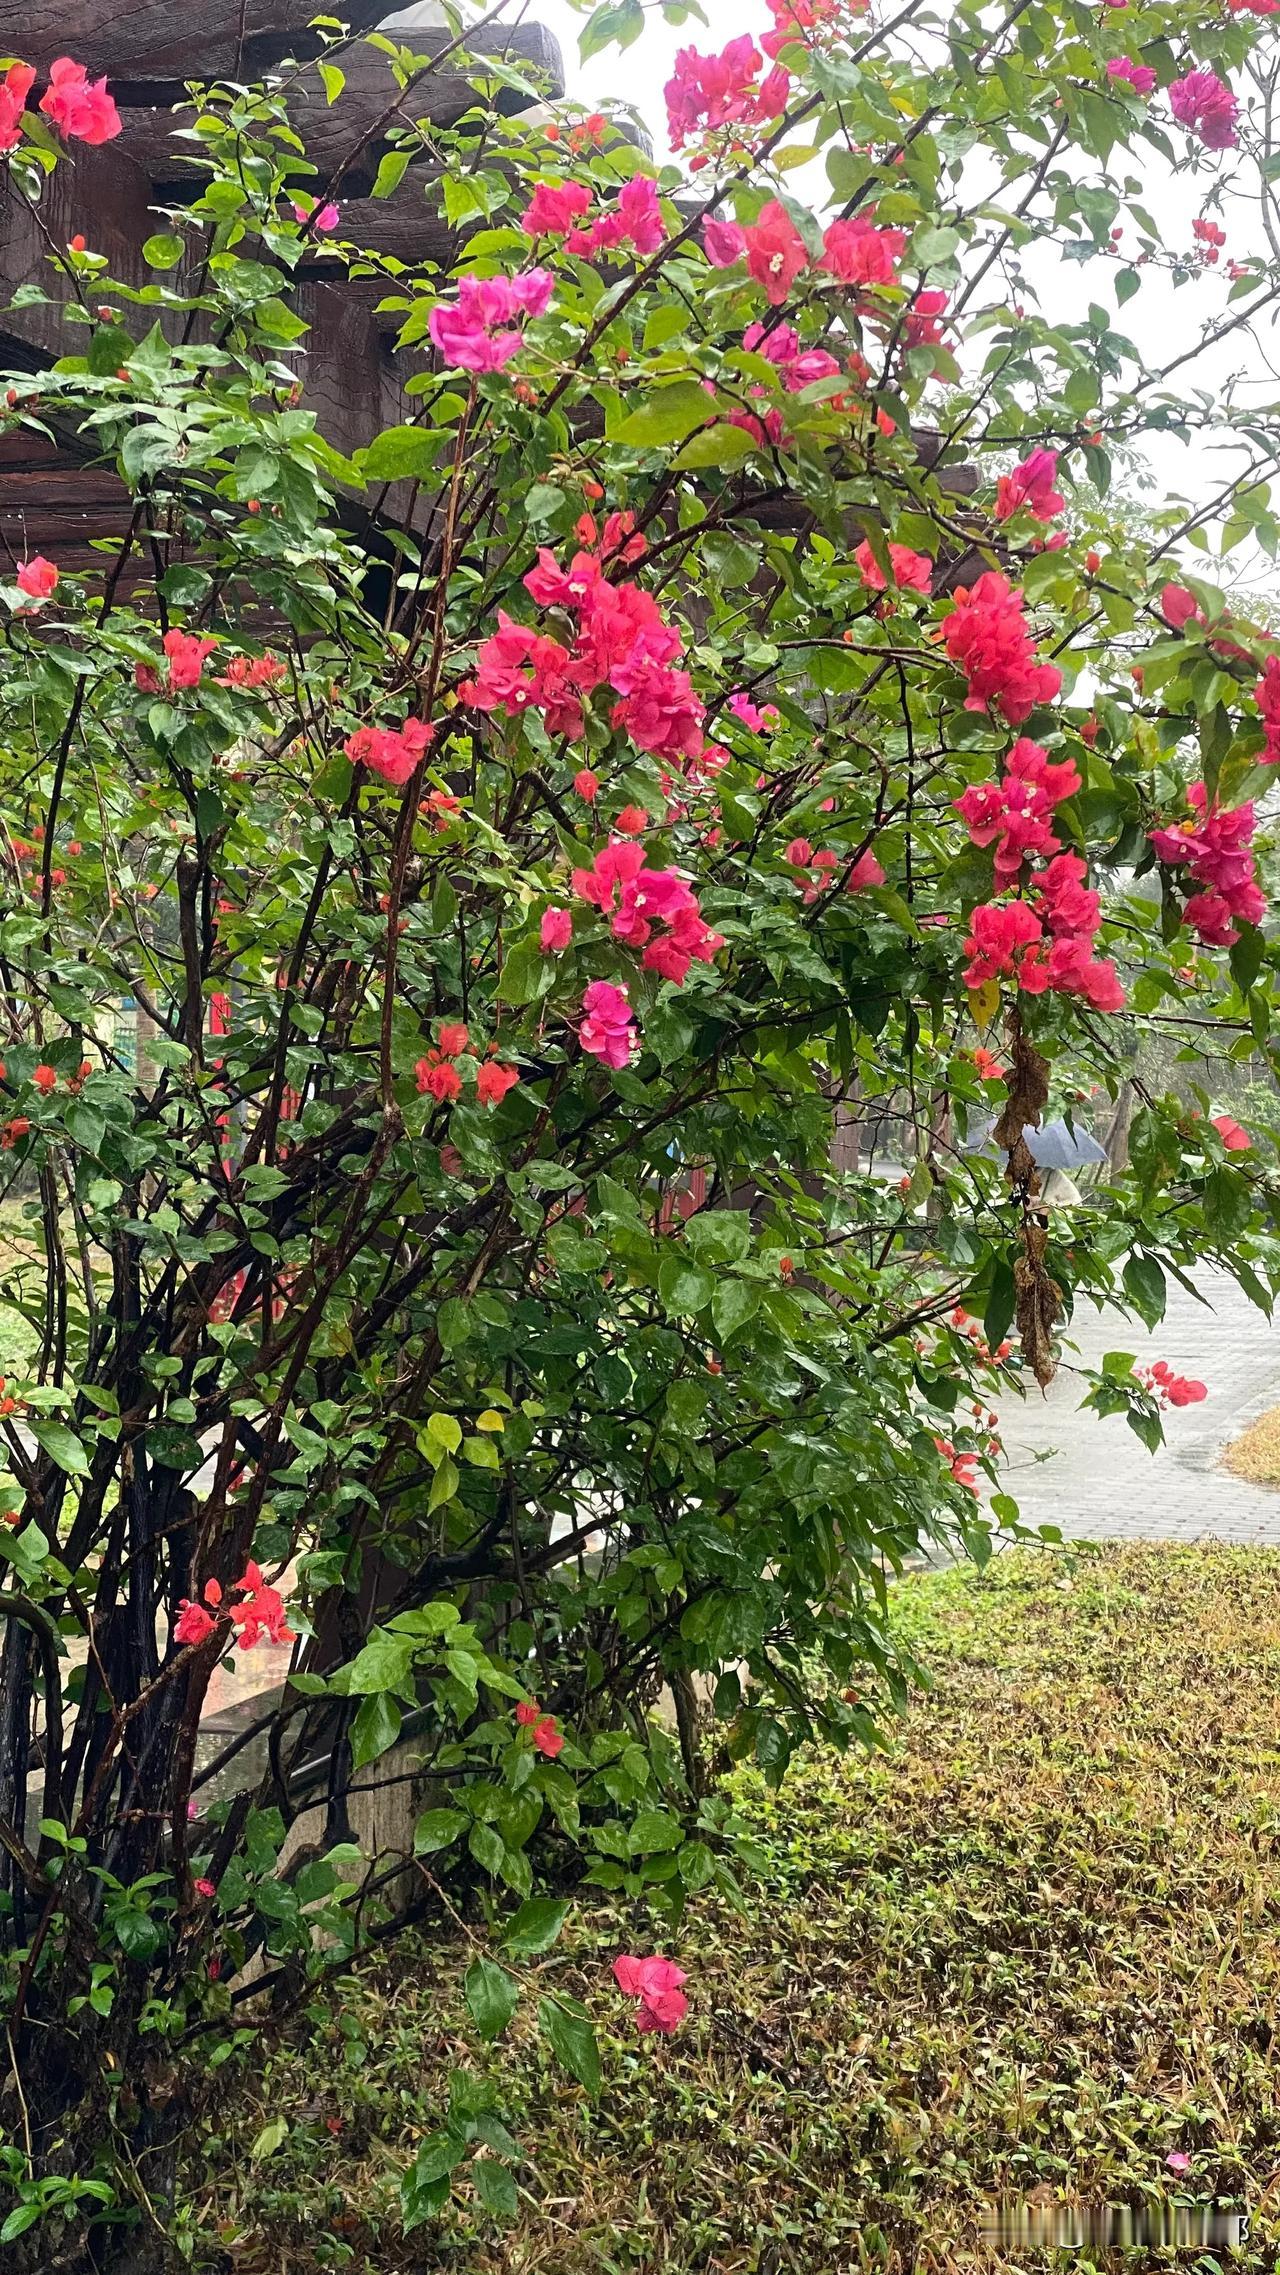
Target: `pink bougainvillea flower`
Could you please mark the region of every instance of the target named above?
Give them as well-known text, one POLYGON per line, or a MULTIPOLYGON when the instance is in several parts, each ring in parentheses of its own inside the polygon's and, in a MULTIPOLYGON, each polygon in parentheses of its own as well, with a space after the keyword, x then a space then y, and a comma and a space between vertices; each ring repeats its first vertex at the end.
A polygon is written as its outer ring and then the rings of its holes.
POLYGON ((916 293, 912 306, 905 313, 902 324, 902 343, 908 351, 925 346, 941 348, 944 344, 944 322, 949 306, 948 294, 939 288, 930 288, 916 293))
POLYGON ((531 237, 564 235, 587 213, 591 203, 591 193, 585 185, 574 181, 557 184, 538 182, 530 203, 521 217, 521 228, 531 237))
POLYGON ((338 205, 330 202, 318 207, 310 207, 296 200, 291 200, 291 209, 299 224, 310 224, 312 228, 322 231, 330 231, 337 227, 340 216, 338 205))
POLYGON ((1238 140, 1236 123, 1238 100, 1227 85, 1210 69, 1202 69, 1190 73, 1169 85, 1170 107, 1175 118, 1197 137, 1206 148, 1218 150, 1234 147, 1238 140))
POLYGON ((540 945, 543 953, 559 953, 568 948, 572 941, 573 931, 572 917, 569 911, 554 906, 544 910, 540 927, 540 945))
POLYGON ((737 224, 708 218, 703 225, 702 240, 708 261, 714 267, 720 269, 731 267, 743 259, 746 248, 746 232, 737 224))
POLYGON ((231 1606, 230 1617, 239 1629, 238 1646, 242 1651, 254 1647, 264 1635, 274 1645, 290 1644, 297 1639, 286 1623, 286 1608, 283 1598, 275 1587, 265 1583, 259 1565, 250 1559, 240 1579, 233 1584, 234 1591, 246 1599, 231 1606))
POLYGON ((21 139, 21 121, 36 75, 33 67, 16 63, 9 67, 0 82, 0 153, 16 147, 21 139))
POLYGON ((520 1079, 518 1068, 488 1059, 477 1070, 476 1087, 478 1103, 495 1109, 520 1079))
POLYGON ((1266 900, 1257 882, 1251 843, 1255 826, 1255 810, 1251 801, 1227 810, 1210 800, 1204 782, 1191 784, 1187 794, 1193 817, 1150 832, 1150 841, 1161 861, 1171 865, 1187 864, 1192 882, 1203 889, 1189 896, 1183 910, 1184 922, 1205 945, 1230 947, 1238 938, 1238 921, 1259 924, 1266 911, 1266 900))
POLYGON ((729 713, 753 734, 766 734, 778 723, 780 715, 776 707, 771 705, 758 707, 743 690, 737 690, 730 696, 727 706, 729 713))
POLYGON ((634 660, 614 666, 611 682, 622 698, 611 712, 611 726, 625 731, 636 747, 665 760, 695 759, 700 754, 705 708, 693 688, 689 674, 657 662, 652 655, 637 651, 634 660))
POLYGON ((470 1040, 469 1029, 465 1023, 458 1021, 446 1021, 441 1024, 438 1033, 438 1048, 441 1055, 448 1059, 455 1059, 467 1051, 470 1040))
POLYGON ((191 1645, 203 1642, 214 1629, 215 1620, 204 1606, 184 1597, 180 1602, 179 1615, 173 1630, 174 1640, 181 1645, 191 1645))
POLYGON ((787 71, 777 66, 762 78, 763 59, 752 38, 745 33, 730 42, 718 55, 708 56, 691 47, 677 52, 672 76, 664 89, 672 146, 679 151, 694 133, 715 130, 726 125, 749 126, 762 124, 784 112, 791 83, 787 71))
POLYGON ((969 936, 964 943, 968 964, 963 976, 966 987, 976 989, 993 979, 1015 974, 1021 951, 1040 942, 1043 936, 1039 919, 1025 902, 1015 900, 1004 904, 980 904, 971 911, 969 936))
POLYGON ((169 690, 190 689, 199 685, 203 675, 204 661, 217 645, 215 638, 196 636, 175 628, 165 635, 162 644, 168 662, 166 678, 169 690))
MULTIPOLYGON (((802 349, 798 334, 790 325, 774 325, 769 331, 759 322, 749 325, 743 336, 743 347, 750 352, 758 353, 777 370, 787 392, 796 394, 817 381, 835 377, 841 368, 836 358, 823 349, 802 349)), ((766 414, 764 424, 770 440, 780 442, 785 439, 781 419, 773 412, 766 414)), ((758 401, 766 390, 754 386, 750 391, 758 401)))
POLYGON ((942 635, 947 652, 966 674, 969 686, 965 709, 999 712, 1011 727, 1020 725, 1037 705, 1051 701, 1061 689, 1062 674, 1058 666, 1036 663, 1033 644, 1025 621, 1023 595, 998 571, 984 571, 970 587, 957 587, 954 610, 944 623, 942 635))
POLYGON ((637 1036, 636 1026, 625 989, 598 979, 585 988, 582 1005, 583 1017, 578 1032, 581 1049, 612 1068, 621 1069, 629 1063, 637 1036))
MULTIPOLYGON (((890 542, 888 549, 894 583, 899 590, 915 590, 927 596, 931 590, 933 564, 928 556, 903 545, 890 542)), ((873 591, 886 591, 886 579, 876 561, 869 541, 864 540, 855 551, 854 558, 864 582, 873 591)))
POLYGON ((42 600, 51 597, 59 582, 60 572, 54 563, 39 554, 18 564, 15 581, 20 589, 31 598, 42 600))
POLYGON ((437 1050, 433 1049, 416 1062, 414 1070, 417 1089, 420 1094, 432 1096, 438 1103, 453 1103, 462 1095, 462 1079, 454 1065, 437 1050))
POLYGON ((107 91, 105 79, 89 82, 85 66, 62 56, 50 66, 49 85, 40 103, 40 111, 48 116, 63 136, 81 140, 91 145, 101 145, 121 134, 121 122, 115 102, 107 91))
POLYGON ((688 1979, 686 1972, 672 1962, 658 1956, 643 1958, 623 1954, 614 1960, 612 1971, 620 1989, 627 1997, 637 2000, 636 2027, 641 2034, 658 2033, 672 2036, 686 2016, 689 2004, 682 1987, 688 1979))
POLYGON ((550 732, 575 736, 583 731, 580 688, 569 676, 574 661, 568 649, 555 639, 513 621, 504 611, 498 610, 499 630, 478 649, 476 678, 459 687, 460 699, 478 709, 490 712, 501 709, 514 717, 529 709, 541 711, 550 732))
POLYGON ((1138 63, 1125 56, 1108 59, 1107 74, 1113 80, 1125 80, 1139 96, 1147 97, 1152 93, 1157 83, 1157 74, 1154 68, 1138 63))
POLYGON ((744 230, 748 273, 764 290, 771 304, 779 305, 786 300, 795 279, 808 265, 809 256, 803 240, 786 210, 777 200, 770 200, 763 208, 756 222, 744 230))
POLYGON ((1229 1151, 1239 1151, 1252 1150, 1252 1141, 1248 1132, 1232 1117, 1225 1113, 1213 1117, 1213 1126, 1218 1132, 1224 1146, 1229 1151))
POLYGON ((885 882, 885 871, 872 850, 867 848, 854 862, 848 874, 846 889, 852 894, 882 886, 885 882))
POLYGON ((584 768, 577 771, 573 778, 573 786, 575 793, 585 801, 592 804, 598 796, 600 787, 599 778, 592 770, 584 768))
POLYGON ((277 684, 286 677, 288 668, 282 659, 268 653, 258 656, 243 654, 228 659, 226 674, 218 684, 254 690, 277 684))
POLYGON ((935 1438, 934 1443, 955 1481, 976 1495, 978 1489, 976 1475, 977 1453, 958 1451, 952 1443, 941 1438, 935 1438))
POLYGON ((1165 2162, 1168 2169, 1178 2175, 1184 2175, 1191 2170, 1192 2160, 1185 2152, 1173 2151, 1166 2156, 1165 2162))
POLYGON ((673 869, 649 869, 641 846, 614 838, 597 856, 591 869, 574 869, 571 878, 577 895, 611 916, 614 937, 641 951, 644 966, 682 986, 693 961, 711 962, 724 941, 703 921, 695 895, 685 880, 673 869), (654 939, 654 927, 661 927, 660 937, 654 939))
POLYGON ((1204 625, 1207 621, 1194 596, 1187 588, 1170 581, 1162 589, 1160 604, 1162 614, 1171 628, 1181 631, 1189 621, 1204 625))
POLYGON ((555 1717, 545 1713, 536 1702, 519 1701, 515 1709, 515 1718, 518 1725, 531 1731, 533 1746, 552 1760, 563 1750, 564 1738, 557 1728, 555 1717))
POLYGON ((403 786, 415 772, 425 752, 434 739, 435 729, 430 723, 410 718, 398 729, 384 729, 366 726, 356 730, 344 743, 344 754, 354 763, 361 763, 395 787, 403 786))
POLYGON ((216 1894, 215 1884, 207 1878, 203 1877, 194 1880, 193 1885, 195 1893, 205 1899, 213 1898, 216 1894))
POLYGON ((167 681, 171 689, 193 688, 201 682, 205 660, 217 643, 211 638, 202 638, 176 629, 164 635, 163 646, 168 662, 167 681))
POLYGON ((637 175, 621 186, 613 204, 596 218, 588 229, 573 229, 565 240, 566 251, 578 257, 590 259, 598 252, 629 244, 641 255, 653 254, 663 244, 666 234, 656 183, 647 175, 637 175))
POLYGON ((431 312, 428 325, 430 338, 446 364, 480 374, 500 371, 524 343, 518 319, 544 315, 555 290, 555 276, 547 269, 534 269, 519 276, 479 278, 469 274, 460 279, 456 301, 439 303, 431 312))
POLYGON ((867 216, 834 220, 825 231, 823 253, 820 266, 842 283, 874 286, 893 284, 897 278, 897 269, 906 245, 906 234, 900 229, 877 227, 867 216))
POLYGON ((1036 518, 1046 521, 1063 512, 1065 500, 1055 487, 1058 459, 1056 451, 1037 447, 1008 475, 999 477, 995 512, 998 520, 1004 520, 1023 508, 1036 518))

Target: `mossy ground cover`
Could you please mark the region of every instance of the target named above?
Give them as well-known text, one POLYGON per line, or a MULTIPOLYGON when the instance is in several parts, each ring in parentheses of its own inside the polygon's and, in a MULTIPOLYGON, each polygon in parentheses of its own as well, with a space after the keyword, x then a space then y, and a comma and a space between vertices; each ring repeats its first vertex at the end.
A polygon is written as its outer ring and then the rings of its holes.
POLYGON ((1243 1431, 1226 1450, 1223 1456, 1224 1465, 1235 1474, 1250 1482, 1275 1487, 1280 1485, 1280 1408, 1272 1408, 1243 1431))
MULTIPOLYGON (((589 2005, 603 2033, 605 2086, 595 2106, 548 2063, 528 2027, 480 2059, 525 2150, 518 2222, 501 2230, 462 2189, 445 2224, 404 2238, 395 2213, 400 2173, 439 2118, 449 2067, 477 2061, 459 1990, 468 1953, 422 1942, 351 1976, 322 2020, 283 2043, 198 2152, 204 2167, 192 2214, 240 2275, 303 2275, 341 2265, 386 2275, 446 2268, 487 2275, 787 2275, 1174 2264, 1159 2248, 1068 2254, 983 2243, 980 2210, 990 2197, 1074 2195, 1093 2204, 1247 2206, 1254 2224, 1235 2266, 1248 2275, 1276 2267, 1280 2225, 1280 1555, 1200 1548, 1007 1556, 982 1577, 960 1570, 909 1579, 897 1593, 898 1618, 936 1678, 883 1758, 807 1758, 774 1795, 752 1774, 739 1784, 760 1848, 744 1911, 699 1897, 668 1950, 689 1969, 692 2014, 674 2041, 638 2040, 608 1974, 616 1950, 650 1947, 646 1930, 602 1905, 582 1907, 571 1940, 542 1964, 589 2005), (251 2155, 272 2120, 279 2145, 251 2155), (1190 2157, 1187 2175, 1166 2169, 1169 2152, 1190 2157)), ((1221 2266, 1184 2251, 1179 2266, 1221 2266)))

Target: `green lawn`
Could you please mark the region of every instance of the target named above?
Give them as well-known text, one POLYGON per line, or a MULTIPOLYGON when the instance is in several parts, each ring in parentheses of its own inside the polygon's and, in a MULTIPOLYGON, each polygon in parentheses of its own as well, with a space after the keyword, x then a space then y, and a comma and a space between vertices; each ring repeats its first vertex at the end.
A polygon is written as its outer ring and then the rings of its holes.
POLYGON ((739 1788, 762 1848, 744 1919, 719 1900, 696 1900, 671 1951, 690 1972, 691 2016, 673 2042, 637 2039, 608 1975, 612 1955, 647 1943, 603 1906, 584 1910, 569 1944, 544 1964, 590 2006, 604 2034, 605 2089, 593 2109, 517 2019, 511 2045, 483 2058, 526 2153, 518 2224, 502 2232, 464 2192, 445 2225, 402 2238, 395 2211, 399 2174, 439 2115, 443 2073, 471 2053, 458 1986, 465 1956, 412 1945, 352 1978, 327 2012, 263 2065, 254 2089, 200 2146, 193 2215, 239 2275, 302 2275, 344 2265, 382 2275, 446 2268, 477 2275, 791 2275, 1175 2264, 1153 2249, 1095 2257, 983 2247, 978 2215, 986 2195, 1074 2192, 1095 2203, 1247 2203, 1256 2223, 1238 2269, 1273 2270, 1280 2236, 1280 2117, 1274 2037, 1280 1966, 1280 1555, 1202 1550, 1009 1555, 984 1580, 959 1571, 909 1580, 897 1593, 900 1620, 938 1677, 887 1760, 808 1759, 774 1796, 752 1775, 739 1788), (252 2143, 276 2116, 289 2128, 271 2154, 251 2160, 252 2143), (1186 2152, 1191 2173, 1176 2181, 1163 2160, 1186 2152))

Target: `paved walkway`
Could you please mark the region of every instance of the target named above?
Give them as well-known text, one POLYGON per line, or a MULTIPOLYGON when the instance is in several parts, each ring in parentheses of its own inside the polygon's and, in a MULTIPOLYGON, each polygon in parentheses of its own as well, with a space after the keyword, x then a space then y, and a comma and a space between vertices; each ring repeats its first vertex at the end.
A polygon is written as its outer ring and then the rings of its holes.
POLYGON ((1166 1318, 1152 1334, 1138 1322, 1082 1304, 1076 1312, 1067 1359, 1097 1367, 1107 1351, 1123 1350, 1145 1364, 1162 1357, 1177 1371, 1205 1381, 1209 1395, 1201 1404, 1165 1412, 1166 1446, 1151 1456, 1121 1415, 1103 1419, 1078 1407, 1087 1386, 1066 1363, 1045 1397, 1036 1390, 1001 1401, 1001 1425, 1008 1461, 1005 1487, 1018 1501, 1023 1522, 1057 1524, 1066 1538, 1192 1541, 1208 1539, 1280 1545, 1280 1492, 1247 1483, 1220 1467, 1221 1452, 1251 1421, 1280 1402, 1280 1314, 1272 1326, 1225 1274, 1203 1268, 1196 1282, 1206 1302, 1198 1303, 1171 1280, 1166 1318))

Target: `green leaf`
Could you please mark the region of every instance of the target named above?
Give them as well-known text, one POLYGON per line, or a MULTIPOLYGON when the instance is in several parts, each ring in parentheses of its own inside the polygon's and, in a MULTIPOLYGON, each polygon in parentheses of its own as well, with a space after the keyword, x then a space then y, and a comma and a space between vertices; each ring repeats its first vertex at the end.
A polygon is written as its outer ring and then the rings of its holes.
POLYGON ((114 1913, 112 1920, 112 1928, 121 1948, 129 1958, 142 1962, 152 1960, 165 1944, 165 1930, 161 1920, 141 1908, 127 1908, 114 1913))
POLYGON ((531 1898, 522 1905, 505 1927, 502 1938, 505 1948, 518 1957, 532 1957, 545 1952, 557 1941, 569 1908, 568 1901, 548 1898, 531 1898))
POLYGON ((532 524, 547 522, 556 517, 566 504, 566 493, 554 484, 538 482, 531 485, 524 497, 524 512, 526 521, 532 524))
POLYGON ((491 1826, 479 1823, 472 1826, 468 1844, 470 1853, 486 1872, 494 1876, 502 1875, 506 1862, 506 1847, 499 1833, 491 1826))
POLYGON ((65 1474, 76 1476, 87 1475, 90 1467, 89 1458, 79 1437, 66 1425, 53 1421, 34 1423, 34 1433, 41 1447, 65 1474))
POLYGON ((398 1739, 402 1720, 402 1710, 399 1702, 382 1691, 365 1699, 352 1725, 351 1744, 353 1768, 360 1769, 386 1752, 398 1739))
POLYGON ((311 785, 312 794, 317 800, 341 806, 349 794, 354 773, 353 763, 339 751, 316 773, 311 785))
POLYGON ((345 88, 346 82, 345 73, 336 65, 322 61, 317 66, 325 91, 327 103, 330 107, 335 103, 345 88))
POLYGON ((758 1311, 762 1291, 758 1284, 742 1280, 729 1279, 720 1281, 712 1296, 711 1315, 717 1335, 722 1343, 727 1343, 758 1311))
POLYGON ((538 2017, 540 2029, 564 2066, 593 2099, 599 2094, 601 2080, 599 2050, 592 2026, 584 2010, 579 2007, 548 1998, 540 2000, 538 2017))
POLYGON ((182 260, 185 250, 184 241, 177 235, 167 232, 159 232, 147 237, 142 248, 143 257, 149 267, 161 271, 173 268, 182 260))
POLYGON ((414 1853, 420 1855, 429 1854, 451 1845, 463 1832, 470 1821, 465 1813, 459 1810, 441 1807, 426 1811, 417 1820, 414 1833, 414 1853))
POLYGON ((696 428, 707 424, 715 415, 712 400, 701 386, 691 381, 675 381, 657 389, 620 423, 609 438, 615 443, 653 449, 682 440, 696 428))
POLYGON ((709 1273, 686 1261, 677 1254, 664 1259, 659 1276, 659 1290, 665 1309, 674 1316, 693 1315, 705 1309, 711 1302, 716 1283, 709 1273))
POLYGON ((475 2159, 469 2169, 477 2194, 488 2211, 496 2217, 506 2219, 515 2219, 519 2208, 517 2187, 513 2177, 505 2165, 493 2156, 475 2159))
POLYGON ((287 2139, 290 2128, 287 2116, 279 2115, 269 2120, 257 2135, 250 2148, 250 2161, 256 2163, 270 2157, 287 2139))
POLYGON ((954 258, 961 244, 960 233, 952 227, 931 226, 918 231, 912 241, 911 255, 922 270, 943 265, 954 258))
POLYGON ((1016 1307, 1016 1290, 1012 1268, 1005 1256, 996 1256, 993 1267, 990 1288, 984 1314, 984 1334, 989 1347, 994 1351, 1004 1339, 1014 1318, 1016 1307))
POLYGON ((671 1851, 681 1846, 684 1840, 684 1831, 678 1819, 665 1810, 645 1809, 638 1812, 630 1831, 630 1846, 634 1854, 647 1855, 671 1851))
POLYGON ((344 1686, 349 1695, 362 1695, 391 1690, 401 1690, 409 1686, 416 1648, 415 1639, 410 1635, 392 1633, 385 1629, 375 1629, 343 1676, 344 1686))
POLYGON ((469 2010, 481 2037, 488 2041, 496 2039, 507 2026, 519 2002, 520 1987, 513 1977, 492 1961, 480 1957, 468 1969, 464 1983, 464 1993, 469 2010))
POLYGON ((386 152, 380 162, 372 187, 373 198, 385 199, 391 196, 402 180, 408 166, 410 153, 408 149, 396 149, 386 152))
POLYGON ((446 1505, 456 1496, 459 1483, 459 1470, 450 1455, 444 1454, 439 1459, 428 1500, 428 1513, 432 1512, 439 1507, 446 1505))
POLYGON ((579 38, 579 59, 584 63, 610 45, 629 46, 644 28, 643 0, 605 0, 605 4, 595 8, 579 38))
POLYGON ((747 431, 726 422, 718 421, 703 431, 696 433, 683 446, 673 460, 675 468, 699 468, 732 466, 740 463, 759 447, 747 431))
POLYGON ((43 2202, 26 2202, 18 2205, 8 2214, 0 2228, 0 2243, 8 2243, 29 2230, 44 2216, 47 2208, 43 2202))
POLYGON ((1154 1328, 1164 1317, 1167 1298, 1165 1275, 1158 1261, 1153 1256, 1135 1253, 1126 1260, 1122 1276, 1124 1288, 1147 1325, 1154 1328))
POLYGON ((401 2183, 401 2217, 403 2230, 407 2234, 443 2209, 449 2198, 451 2173, 467 2154, 466 2143, 452 2132, 442 2131, 428 2137, 401 2183))
POLYGON ((429 1416, 426 1426, 426 1435, 433 1445, 440 1447, 446 1453, 451 1454, 457 1452, 462 1440, 462 1428, 455 1416, 436 1410, 429 1416))
POLYGON ((391 481, 434 477, 438 472, 442 447, 442 437, 432 430, 418 427, 398 426, 383 431, 359 456, 357 462, 367 480, 391 481))

